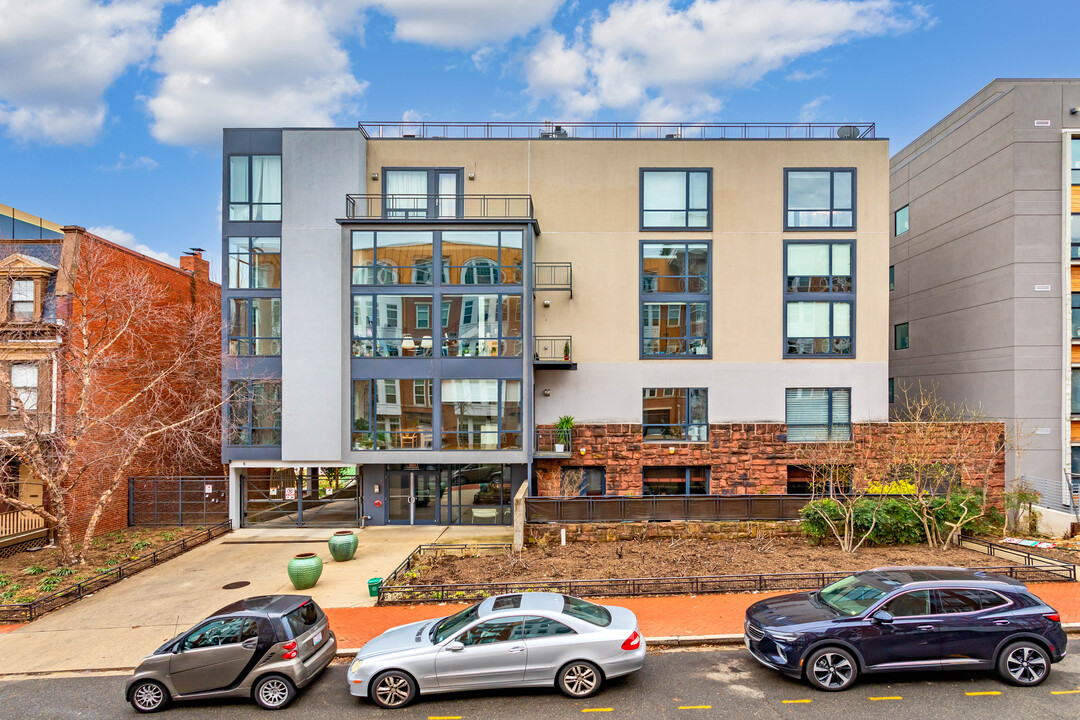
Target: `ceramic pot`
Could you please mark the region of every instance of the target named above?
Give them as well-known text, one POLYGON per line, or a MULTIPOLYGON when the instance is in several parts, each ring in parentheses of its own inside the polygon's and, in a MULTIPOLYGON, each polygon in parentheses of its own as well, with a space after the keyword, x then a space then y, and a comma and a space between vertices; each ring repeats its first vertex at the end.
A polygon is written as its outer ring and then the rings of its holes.
POLYGON ((320 557, 314 553, 299 553, 288 564, 287 571, 290 581, 297 590, 306 590, 315 586, 321 574, 323 567, 323 563, 320 557))
POLYGON ((334 560, 338 562, 344 562, 353 558, 358 546, 358 539, 353 531, 345 530, 335 532, 328 540, 329 550, 334 560))

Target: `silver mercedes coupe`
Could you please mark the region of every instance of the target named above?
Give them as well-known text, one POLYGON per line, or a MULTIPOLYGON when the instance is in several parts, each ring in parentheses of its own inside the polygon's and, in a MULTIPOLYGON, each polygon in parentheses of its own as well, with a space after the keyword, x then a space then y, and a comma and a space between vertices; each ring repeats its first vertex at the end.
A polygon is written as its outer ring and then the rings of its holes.
POLYGON ((389 630, 365 644, 351 663, 347 676, 351 695, 368 698, 382 708, 406 707, 417 695, 479 689, 555 686, 571 698, 586 698, 598 692, 603 681, 642 669, 647 649, 634 614, 625 608, 599 605, 565 595, 550 593, 524 593, 492 597, 450 616, 401 626, 389 630))

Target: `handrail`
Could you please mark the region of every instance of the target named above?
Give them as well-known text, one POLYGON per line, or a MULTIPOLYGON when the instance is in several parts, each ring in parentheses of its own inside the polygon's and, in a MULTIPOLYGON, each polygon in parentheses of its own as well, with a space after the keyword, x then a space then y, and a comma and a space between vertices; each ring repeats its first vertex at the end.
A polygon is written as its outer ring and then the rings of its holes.
POLYGON ((805 122, 765 123, 721 123, 591 122, 448 122, 363 121, 357 124, 364 137, 380 139, 396 138, 407 139, 525 139, 529 138, 640 139, 872 139, 876 136, 875 124, 870 122, 809 123, 805 122))
POLYGON ((16 510, 0 513, 0 539, 29 532, 43 529, 47 526, 44 518, 30 511, 24 510, 16 510))
POLYGON ((537 291, 568 291, 573 298, 572 262, 533 262, 533 289, 537 291))
POLYGON ((534 341, 534 362, 551 362, 568 363, 572 361, 572 336, 535 336, 534 341))
POLYGON ((460 220, 465 219, 534 220, 532 199, 530 194, 464 194, 450 195, 430 194, 373 193, 371 194, 346 194, 346 219, 411 220, 460 220))

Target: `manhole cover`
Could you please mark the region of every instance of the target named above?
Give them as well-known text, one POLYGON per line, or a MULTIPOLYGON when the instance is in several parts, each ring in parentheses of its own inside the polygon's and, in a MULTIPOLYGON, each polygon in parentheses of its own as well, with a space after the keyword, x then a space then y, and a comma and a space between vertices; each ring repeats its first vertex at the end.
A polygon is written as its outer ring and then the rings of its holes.
POLYGON ((242 588, 250 585, 250 581, 239 581, 233 582, 224 585, 222 589, 230 590, 242 588))

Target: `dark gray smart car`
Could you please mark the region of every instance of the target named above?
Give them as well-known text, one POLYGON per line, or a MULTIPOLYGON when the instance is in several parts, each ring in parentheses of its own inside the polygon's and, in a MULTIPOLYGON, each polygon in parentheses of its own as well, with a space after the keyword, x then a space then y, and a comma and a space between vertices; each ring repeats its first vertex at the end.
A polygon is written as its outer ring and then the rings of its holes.
POLYGON ((224 607, 205 620, 164 644, 141 662, 126 687, 126 698, 138 712, 153 712, 164 709, 171 701, 227 697, 252 697, 263 709, 281 709, 294 699, 296 691, 312 681, 334 658, 337 644, 324 613, 309 597, 294 595, 270 595, 248 598, 224 607))

